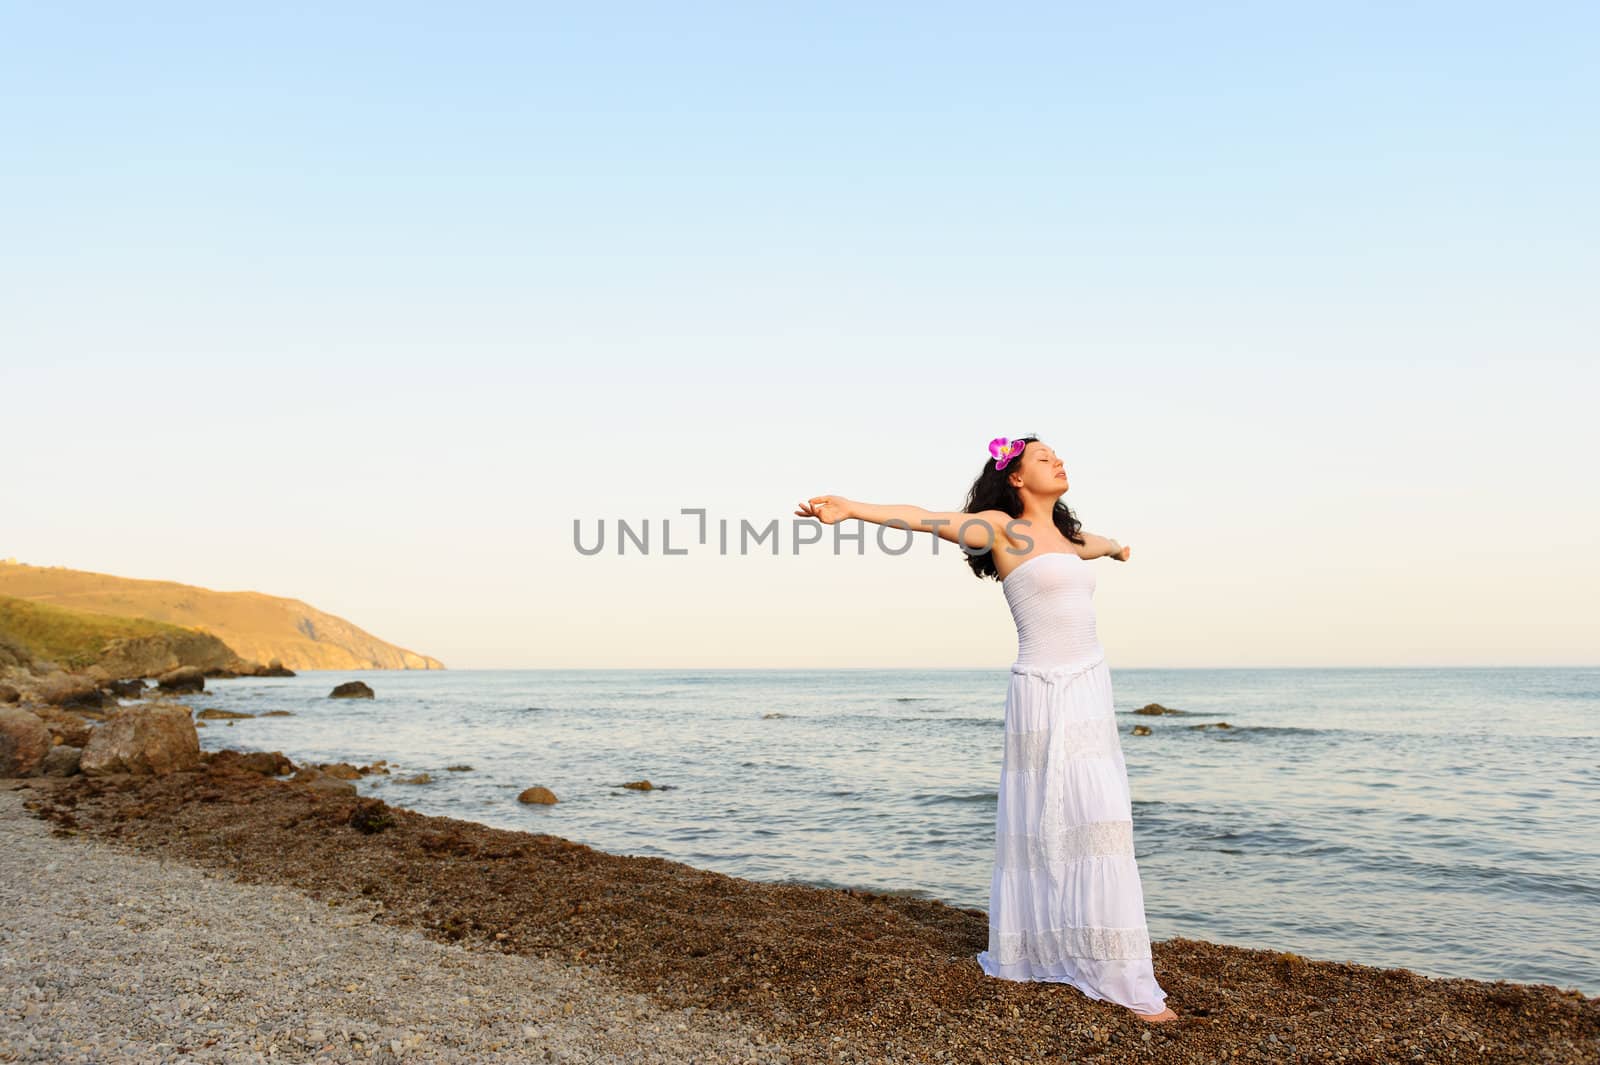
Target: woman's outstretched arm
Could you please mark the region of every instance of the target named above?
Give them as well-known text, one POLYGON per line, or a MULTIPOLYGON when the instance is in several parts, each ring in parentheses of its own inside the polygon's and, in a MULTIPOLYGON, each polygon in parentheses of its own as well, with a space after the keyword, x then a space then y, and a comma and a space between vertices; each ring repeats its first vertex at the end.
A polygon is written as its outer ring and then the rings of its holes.
POLYGON ((962 544, 974 551, 1011 545, 1012 541, 1006 531, 1006 524, 1011 520, 1005 512, 997 510, 978 512, 937 512, 913 505, 893 505, 864 503, 836 495, 820 495, 798 505, 797 515, 815 517, 826 525, 850 518, 872 523, 933 533, 943 539, 962 544))
POLYGON ((1077 553, 1086 560, 1101 557, 1111 557, 1120 561, 1127 561, 1131 553, 1131 548, 1125 547, 1113 539, 1097 535, 1080 529, 1080 534, 1084 539, 1086 544, 1076 547, 1077 553))

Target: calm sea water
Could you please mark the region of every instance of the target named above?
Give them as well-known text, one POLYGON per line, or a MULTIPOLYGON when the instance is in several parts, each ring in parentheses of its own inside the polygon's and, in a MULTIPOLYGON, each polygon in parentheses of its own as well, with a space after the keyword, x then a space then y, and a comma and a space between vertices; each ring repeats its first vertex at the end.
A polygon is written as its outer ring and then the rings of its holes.
MULTIPOLYGON (((1136 846, 1152 938, 1183 936, 1441 975, 1547 983, 1600 995, 1600 669, 1112 669, 1134 806, 1136 846), (1150 701, 1189 712, 1184 716, 1133 716, 1150 701), (1232 730, 1188 728, 1209 721, 1228 721, 1232 730), (1150 725, 1152 736, 1131 736, 1133 724, 1150 725)), ((960 907, 987 908, 1008 669, 989 670, 308 672, 294 678, 214 679, 192 704, 256 713, 283 708, 295 715, 213 724, 199 732, 205 749, 280 750, 296 761, 389 761, 403 772, 430 772, 433 784, 405 786, 376 776, 357 783, 360 791, 421 812, 564 836, 613 853, 658 856, 751 879, 857 887, 937 898, 960 907), (335 683, 359 677, 375 688, 375 701, 327 699, 335 683), (518 804, 516 794, 534 784, 550 787, 561 801, 550 807, 518 804), (643 777, 665 790, 643 792, 619 786, 643 777)))

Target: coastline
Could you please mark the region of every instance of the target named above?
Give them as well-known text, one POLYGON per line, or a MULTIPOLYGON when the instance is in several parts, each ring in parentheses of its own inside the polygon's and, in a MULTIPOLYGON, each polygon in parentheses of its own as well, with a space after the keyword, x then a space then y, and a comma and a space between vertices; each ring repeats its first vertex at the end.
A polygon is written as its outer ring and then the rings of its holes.
POLYGON ((1303 959, 1295 955, 1177 938, 1154 943, 1156 971, 1181 1022, 1154 1027, 1065 986, 1002 982, 983 975, 973 958, 986 945, 987 916, 932 900, 748 881, 662 859, 608 854, 552 835, 507 830, 408 810, 251 771, 235 751, 207 754, 197 767, 160 776, 119 774, 11 780, 63 850, 89 843, 219 875, 235 883, 274 886, 329 906, 360 906, 378 924, 481 955, 566 967, 600 988, 646 997, 661 1012, 693 1010, 774 1057, 804 1063, 1048 1060, 1194 1062, 1219 1060, 1384 1062, 1534 1060, 1589 1063, 1600 1058, 1600 1000, 1546 985, 1431 978, 1407 970, 1303 959))

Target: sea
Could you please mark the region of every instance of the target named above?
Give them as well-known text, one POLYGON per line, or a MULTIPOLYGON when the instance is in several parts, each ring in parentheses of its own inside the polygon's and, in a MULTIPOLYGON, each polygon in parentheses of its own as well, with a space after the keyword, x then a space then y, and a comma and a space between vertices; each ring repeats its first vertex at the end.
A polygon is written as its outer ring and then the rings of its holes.
MULTIPOLYGON (((1540 983, 1600 996, 1600 668, 1429 668, 1117 669, 1111 679, 1133 802, 1135 846, 1152 939, 1178 936, 1443 976, 1540 983), (1136 716, 1150 702, 1182 714, 1136 716)), ((656 856, 757 881, 858 888, 942 900, 953 906, 987 910, 1009 665, 992 669, 311 671, 287 678, 213 678, 190 705, 277 716, 211 723, 199 732, 203 749, 280 750, 297 763, 388 761, 392 774, 357 781, 359 791, 419 812, 564 837, 614 854, 656 856), (371 685, 375 699, 330 699, 333 686, 356 678, 371 685), (522 804, 517 795, 535 784, 554 791, 556 805, 522 804), (400 777, 426 773, 432 783, 400 783, 400 777), (646 779, 653 790, 622 787, 646 779)))

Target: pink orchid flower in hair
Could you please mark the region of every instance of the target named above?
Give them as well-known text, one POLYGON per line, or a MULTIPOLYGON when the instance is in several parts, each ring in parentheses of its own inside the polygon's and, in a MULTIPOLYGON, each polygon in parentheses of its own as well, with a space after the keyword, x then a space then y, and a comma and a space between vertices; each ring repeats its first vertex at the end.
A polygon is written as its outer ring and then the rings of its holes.
POLYGON ((1002 436, 991 441, 989 445, 990 454, 996 459, 995 470, 1003 470, 1010 461, 1020 455, 1025 448, 1025 441, 1009 441, 1002 436))

